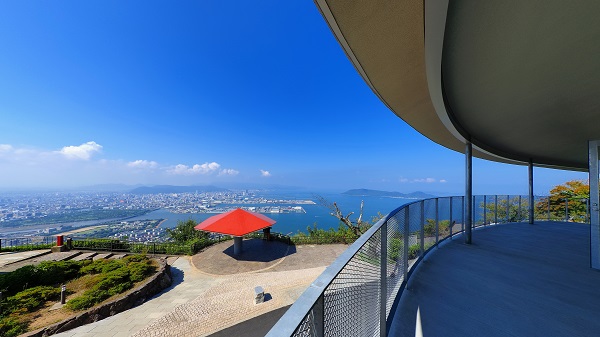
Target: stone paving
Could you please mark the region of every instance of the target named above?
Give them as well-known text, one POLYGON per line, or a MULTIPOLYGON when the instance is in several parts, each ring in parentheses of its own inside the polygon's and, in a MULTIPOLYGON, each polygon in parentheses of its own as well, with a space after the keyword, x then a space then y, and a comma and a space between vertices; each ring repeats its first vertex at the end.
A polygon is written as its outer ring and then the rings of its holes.
POLYGON ((8 265, 12 264, 28 259, 39 256, 51 253, 49 249, 47 250, 40 250, 23 252, 13 253, 2 253, 0 256, 0 267, 4 267, 8 265))
POLYGON ((173 281, 172 286, 139 306, 97 322, 86 325, 70 330, 66 332, 53 335, 62 337, 73 336, 78 336, 85 337, 89 336, 108 337, 129 336, 137 332, 172 310, 180 304, 189 302, 195 299, 219 281, 196 270, 192 267, 189 261, 189 257, 180 257, 174 261, 170 258, 173 281))
MULTIPOLYGON (((172 286, 141 305, 103 320, 54 335, 62 337, 79 336, 83 337, 156 336, 205 336, 263 314, 292 304, 300 295, 347 246, 343 245, 301 246, 292 246, 281 256, 282 247, 276 244, 271 251, 272 255, 267 251, 263 251, 262 262, 257 264, 244 259, 232 269, 227 269, 228 275, 217 275, 206 273, 204 269, 213 271, 224 262, 233 258, 224 252, 232 242, 225 242, 214 246, 192 257, 168 258, 168 262, 172 267, 173 282, 172 286), (267 300, 260 304, 254 304, 254 286, 263 286, 267 300), (211 256, 212 261, 201 258, 202 255, 211 256)), ((253 246, 244 242, 246 248, 253 246)))

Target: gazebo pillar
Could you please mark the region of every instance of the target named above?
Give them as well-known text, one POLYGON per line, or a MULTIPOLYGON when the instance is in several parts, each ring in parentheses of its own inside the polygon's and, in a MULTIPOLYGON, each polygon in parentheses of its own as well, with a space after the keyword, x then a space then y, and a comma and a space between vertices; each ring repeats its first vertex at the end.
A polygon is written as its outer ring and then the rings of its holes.
POLYGON ((238 255, 242 253, 242 251, 243 237, 239 236, 234 236, 234 250, 233 254, 235 255, 238 255))

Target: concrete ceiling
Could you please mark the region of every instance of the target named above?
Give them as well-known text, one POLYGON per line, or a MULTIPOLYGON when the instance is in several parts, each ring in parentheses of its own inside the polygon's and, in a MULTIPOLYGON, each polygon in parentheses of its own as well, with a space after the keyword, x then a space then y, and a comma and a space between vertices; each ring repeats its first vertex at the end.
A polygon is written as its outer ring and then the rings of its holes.
POLYGON ((482 1, 470 0, 404 1, 370 0, 351 1, 339 0, 316 0, 316 4, 351 61, 373 91, 394 113, 431 140, 453 150, 463 152, 465 140, 470 140, 474 146, 473 154, 477 157, 503 162, 522 163, 532 160, 537 166, 587 170, 587 141, 600 139, 600 23, 596 17, 600 10, 600 1, 585 1, 567 2, 555 0, 525 1, 482 1))

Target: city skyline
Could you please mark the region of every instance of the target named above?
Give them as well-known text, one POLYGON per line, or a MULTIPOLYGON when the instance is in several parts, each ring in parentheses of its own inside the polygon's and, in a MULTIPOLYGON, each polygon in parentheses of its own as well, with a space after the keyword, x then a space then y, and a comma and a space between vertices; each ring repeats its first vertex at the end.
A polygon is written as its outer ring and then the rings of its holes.
MULTIPOLYGON (((4 46, 0 58, 0 185, 3 190, 73 188, 101 184, 154 185, 226 185, 241 184, 296 186, 316 190, 342 190, 362 188, 404 192, 421 191, 436 194, 462 194, 464 190, 464 155, 444 148, 419 134, 391 112, 366 85, 347 58, 312 2, 300 1, 226 4, 187 2, 166 5, 158 2, 83 2, 67 1, 58 3, 38 2, 34 3, 10 2, 0 4, 0 42, 4 46)), ((525 194, 527 189, 527 167, 474 160, 474 193, 525 194)), ((535 168, 535 194, 547 194, 552 186, 574 179, 587 179, 587 173, 535 168)))

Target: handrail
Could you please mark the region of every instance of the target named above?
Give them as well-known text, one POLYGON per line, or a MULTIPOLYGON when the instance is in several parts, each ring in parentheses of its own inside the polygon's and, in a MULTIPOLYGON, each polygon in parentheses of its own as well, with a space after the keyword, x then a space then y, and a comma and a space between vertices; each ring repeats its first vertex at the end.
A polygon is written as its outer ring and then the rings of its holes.
MULTIPOLYGON (((441 242, 464 232, 464 196, 455 196, 418 200, 398 207, 374 225, 337 258, 307 289, 273 327, 266 336, 271 337, 306 336, 386 336, 389 325, 388 318, 396 305, 414 268, 428 252, 441 242)), ((473 196, 473 227, 480 227, 498 223, 524 221, 529 206, 527 196, 473 196)), ((538 220, 561 220, 561 211, 566 220, 577 217, 587 222, 589 208, 585 202, 585 215, 581 218, 581 203, 564 201, 564 207, 548 197, 536 197, 533 216, 538 220)))

